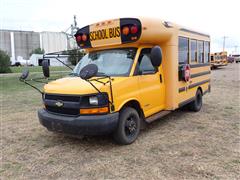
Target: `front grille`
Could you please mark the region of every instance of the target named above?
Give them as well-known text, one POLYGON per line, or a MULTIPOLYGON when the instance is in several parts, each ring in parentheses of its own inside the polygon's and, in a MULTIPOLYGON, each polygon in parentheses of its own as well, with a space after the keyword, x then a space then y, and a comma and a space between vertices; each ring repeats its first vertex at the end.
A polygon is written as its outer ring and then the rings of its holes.
POLYGON ((49 94, 45 94, 45 100, 44 98, 45 104, 47 111, 59 114, 77 116, 75 115, 79 115, 80 103, 81 97, 79 96, 61 95, 49 94), (59 107, 55 104, 59 101, 63 103, 63 107, 59 107), (79 107, 77 104, 76 106, 76 102, 78 104, 79 102, 79 107), (49 103, 50 102, 52 103, 49 103))
POLYGON ((78 115, 79 113, 79 109, 62 108, 51 106, 46 106, 46 109, 51 112, 60 114, 71 115, 78 115))
POLYGON ((76 96, 64 95, 57 95, 49 94, 45 94, 45 99, 52 100, 58 100, 65 101, 76 102, 80 102, 80 98, 81 98, 80 96, 76 96))

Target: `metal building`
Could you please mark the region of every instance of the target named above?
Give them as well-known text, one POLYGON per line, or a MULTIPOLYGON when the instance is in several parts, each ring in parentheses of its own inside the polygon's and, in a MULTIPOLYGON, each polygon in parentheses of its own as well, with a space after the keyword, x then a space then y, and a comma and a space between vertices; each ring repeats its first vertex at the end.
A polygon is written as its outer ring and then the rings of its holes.
POLYGON ((6 51, 7 53, 11 58, 12 63, 15 63, 18 59, 29 60, 31 55, 32 51, 38 48, 44 49, 45 53, 57 52, 60 51, 67 50, 69 46, 69 41, 65 33, 59 32, 39 32, 27 31, 5 30, 0 30, 0 49, 6 51))
POLYGON ((45 50, 45 53, 57 52, 60 51, 67 50, 67 46, 68 42, 67 41, 67 37, 64 33, 58 32, 41 32, 40 35, 40 47, 45 50))
POLYGON ((6 52, 8 52, 6 53, 10 56, 12 55, 11 48, 11 32, 6 30, 1 30, 0 33, 0 49, 6 52))
POLYGON ((19 56, 23 57, 23 59, 29 59, 30 56, 32 51, 40 47, 40 37, 39 33, 35 32, 25 31, 17 31, 13 32, 14 36, 13 35, 14 41, 14 46, 15 58, 17 58, 19 56))

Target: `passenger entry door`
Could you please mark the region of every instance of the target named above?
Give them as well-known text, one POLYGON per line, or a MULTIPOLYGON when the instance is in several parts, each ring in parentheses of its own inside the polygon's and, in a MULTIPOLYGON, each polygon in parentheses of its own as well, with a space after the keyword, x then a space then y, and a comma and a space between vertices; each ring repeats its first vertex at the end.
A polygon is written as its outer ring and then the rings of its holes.
POLYGON ((161 70, 157 71, 155 67, 154 68, 151 62, 150 57, 151 48, 146 48, 142 49, 138 59, 138 62, 136 68, 136 72, 139 78, 139 88, 140 88, 139 92, 142 108, 143 108, 145 117, 147 117, 153 114, 158 112, 163 109, 165 100, 165 90, 164 86, 162 69, 161 67, 157 68, 161 70))

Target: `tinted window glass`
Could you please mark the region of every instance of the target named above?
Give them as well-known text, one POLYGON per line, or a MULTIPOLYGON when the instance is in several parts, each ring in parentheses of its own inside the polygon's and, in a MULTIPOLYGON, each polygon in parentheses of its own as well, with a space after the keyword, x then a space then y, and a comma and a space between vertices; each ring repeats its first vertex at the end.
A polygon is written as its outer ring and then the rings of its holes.
POLYGON ((196 62, 197 60, 197 55, 196 57, 197 53, 197 41, 195 40, 191 40, 191 62, 196 62))
POLYGON ((139 73, 137 74, 149 74, 154 73, 156 72, 154 67, 153 66, 151 62, 150 55, 150 53, 151 49, 143 49, 141 52, 140 57, 139 55, 138 66, 138 71, 139 73))
POLYGON ((198 41, 198 61, 199 63, 203 63, 203 41, 198 41))
POLYGON ((179 53, 178 56, 179 64, 187 64, 188 62, 188 53, 189 49, 188 38, 180 37, 179 38, 178 49, 179 53))
POLYGON ((204 61, 205 63, 209 62, 209 58, 210 52, 209 42, 206 42, 205 40, 204 45, 204 57, 205 55, 204 61))

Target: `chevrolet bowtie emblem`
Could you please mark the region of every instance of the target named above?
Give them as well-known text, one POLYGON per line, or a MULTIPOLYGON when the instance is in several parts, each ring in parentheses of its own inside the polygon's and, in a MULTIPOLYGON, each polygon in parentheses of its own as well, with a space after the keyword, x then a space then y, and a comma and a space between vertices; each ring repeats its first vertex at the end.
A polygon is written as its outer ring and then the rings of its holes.
POLYGON ((64 105, 63 102, 59 101, 58 101, 54 104, 58 107, 62 107, 64 105))

